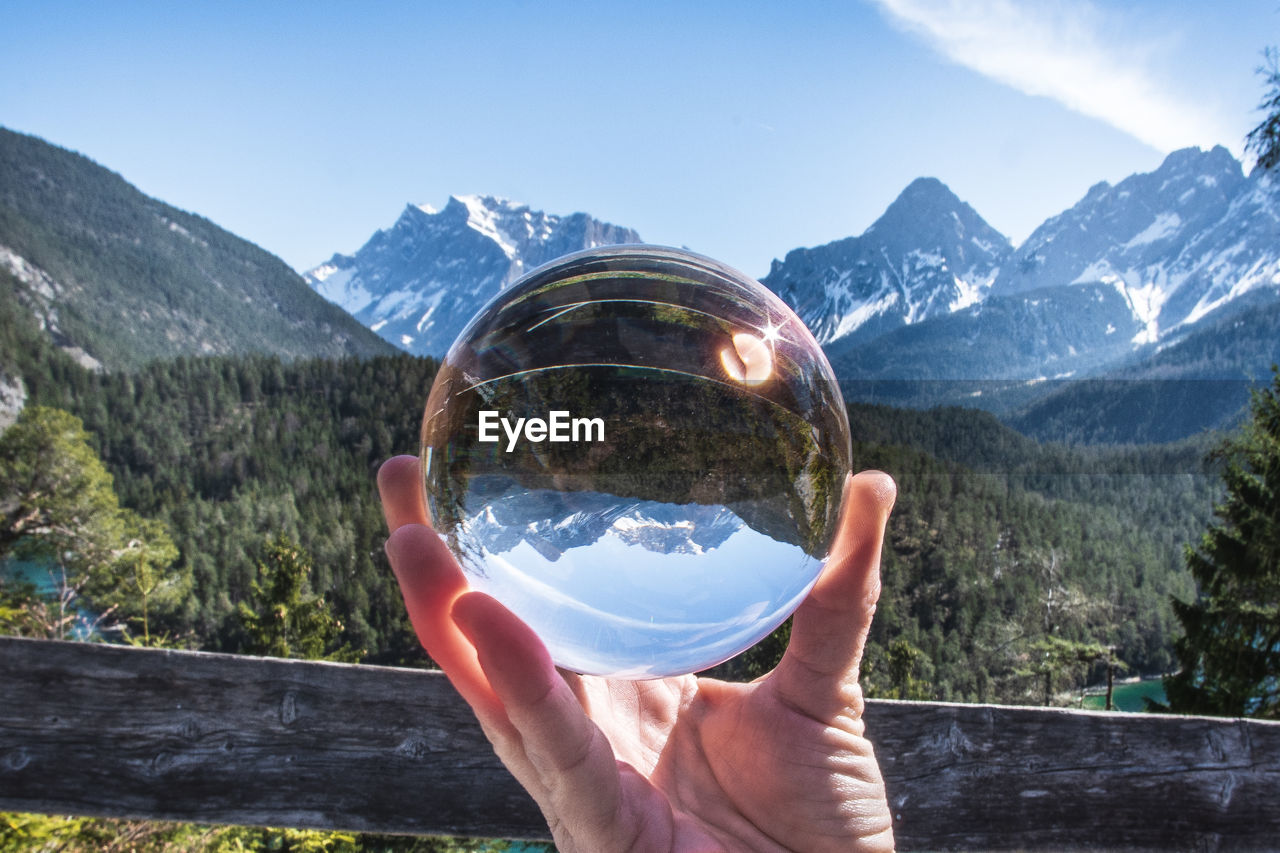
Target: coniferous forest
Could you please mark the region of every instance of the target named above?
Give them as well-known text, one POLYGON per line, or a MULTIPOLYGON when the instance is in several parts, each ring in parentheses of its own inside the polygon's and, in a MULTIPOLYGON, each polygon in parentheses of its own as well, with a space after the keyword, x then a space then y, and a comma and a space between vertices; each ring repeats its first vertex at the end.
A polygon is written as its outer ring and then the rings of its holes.
MULTIPOLYGON (((1080 687, 1102 678, 1108 660, 1130 674, 1157 674, 1174 669, 1172 597, 1192 601, 1195 589, 1184 563, 1183 548, 1203 531, 1219 489, 1216 474, 1202 461, 1211 440, 1133 447, 1074 448, 1036 443, 983 413, 956 408, 922 412, 857 404, 850 407, 854 468, 876 467, 892 473, 900 488, 883 567, 884 588, 867 655, 865 681, 871 695, 939 700, 1063 704, 1078 700, 1080 687)), ((424 664, 381 548, 385 531, 374 483, 377 467, 392 454, 417 452, 421 413, 437 364, 409 355, 288 361, 261 355, 156 360, 131 371, 94 372, 80 367, 48 343, 6 288, 0 331, 5 358, 28 390, 26 405, 63 409, 82 421, 91 445, 111 474, 121 505, 144 518, 162 521, 178 552, 174 570, 190 592, 151 615, 149 630, 187 647, 230 652, 253 651, 239 605, 251 600, 258 569, 280 538, 297 544, 311 564, 310 588, 325 599, 342 630, 334 645, 369 663, 424 664)), ((771 666, 784 645, 782 633, 716 670, 725 677, 753 677, 771 666)))

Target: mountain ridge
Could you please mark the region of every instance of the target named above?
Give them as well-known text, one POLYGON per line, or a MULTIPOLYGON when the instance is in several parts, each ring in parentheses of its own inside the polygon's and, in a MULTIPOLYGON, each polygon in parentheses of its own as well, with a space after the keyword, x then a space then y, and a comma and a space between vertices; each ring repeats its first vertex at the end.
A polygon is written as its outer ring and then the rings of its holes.
MULTIPOLYGON (((1016 247, 935 176, 913 179, 862 234, 788 251, 761 281, 788 303, 823 345, 850 400, 887 401, 913 406, 968 404, 1020 419, 1027 429, 1035 401, 1057 392, 1061 382, 1128 372, 1184 341, 1208 326, 1239 312, 1249 346, 1216 346, 1231 374, 1259 375, 1280 352, 1267 338, 1266 316, 1246 309, 1280 299, 1280 186, 1265 175, 1249 174, 1224 147, 1173 151, 1152 171, 1092 185, 1074 205, 1047 219, 1016 247)), ((546 238, 531 239, 546 215, 513 202, 482 196, 452 197, 443 212, 410 204, 392 229, 377 232, 356 256, 337 256, 307 275, 311 285, 349 308, 388 339, 411 351, 443 353, 468 317, 521 272, 551 258, 546 238), (407 233, 428 223, 452 240, 431 246, 407 233), (427 258, 412 265, 390 254, 392 246, 427 258)), ((1212 366, 1201 360, 1177 367, 1179 379, 1193 379, 1212 366)), ((607 234, 622 243, 640 239, 627 228, 607 234)), ((603 241, 578 237, 566 252, 603 241)), ((1203 427, 1223 423, 1205 414, 1203 427)))
POLYGON ((1154 343, 1181 325, 1192 325, 1224 300, 1225 293, 1214 294, 1224 267, 1235 269, 1237 282, 1249 279, 1230 259, 1238 250, 1238 235, 1249 233, 1249 218, 1270 196, 1266 177, 1244 177, 1241 165, 1221 145, 1208 150, 1184 149, 1170 153, 1156 171, 1131 175, 1116 185, 1098 183, 1074 206, 1045 222, 1017 249, 1015 262, 1009 265, 992 288, 994 293, 1007 295, 1051 285, 1104 281, 1127 293, 1146 326, 1135 343, 1154 343))
POLYGON ((114 368, 135 368, 152 359, 188 355, 266 352, 284 357, 366 355, 391 352, 377 337, 317 294, 280 259, 202 218, 146 196, 119 175, 85 157, 31 136, 0 128, 0 265, 15 283, 4 295, 28 309, 56 343, 86 364, 114 368))
POLYGON ((310 286, 397 347, 422 355, 443 355, 473 313, 522 274, 561 255, 595 246, 642 242, 636 231, 600 221, 580 212, 562 216, 532 210, 526 205, 492 196, 451 196, 442 210, 409 203, 391 227, 379 230, 353 255, 338 254, 303 275, 310 286))
MULTIPOLYGON (((1054 395, 1061 426, 1062 381, 1090 378, 1197 380, 1225 376, 1259 379, 1280 356, 1271 306, 1280 304, 1280 182, 1256 170, 1248 175, 1225 147, 1173 151, 1155 170, 1092 186, 1077 203, 1044 222, 1017 248, 935 177, 914 179, 862 234, 787 253, 762 281, 786 299, 821 340, 851 399, 885 400, 884 383, 899 383, 888 398, 905 405, 965 404, 996 411, 1035 435, 1073 433, 1068 427, 1037 427, 1035 401, 1054 395)), ((83 156, 0 128, 0 262, 6 298, 34 318, 41 332, 82 365, 117 370, 169 356, 268 351, 285 357, 367 355, 398 347, 422 354, 442 355, 474 312, 521 274, 542 263, 586 247, 641 241, 636 231, 576 213, 560 217, 496 196, 451 196, 441 210, 412 203, 353 255, 336 254, 301 278, 275 257, 201 218, 145 196, 120 176, 83 156)), ((1201 426, 1217 427, 1225 418, 1206 414, 1201 426)))
MULTIPOLYGON (((926 406, 945 404, 977 405, 1016 419, 1020 428, 1039 435, 1104 434, 1065 427, 1060 407, 1053 430, 1035 426, 1035 408, 1022 411, 1040 397, 1061 394, 1055 381, 1154 374, 1184 382, 1228 374, 1239 379, 1260 379, 1280 354, 1265 307, 1280 303, 1280 186, 1269 176, 1256 172, 1246 177, 1240 164, 1221 146, 1208 150, 1186 149, 1169 154, 1157 170, 1130 176, 1116 184, 1096 183, 1076 204, 1042 224, 1007 257, 984 299, 966 308, 894 329, 869 341, 850 336, 827 343, 826 351, 850 399, 892 400, 901 405, 926 406), (1171 367, 1165 353, 1192 339, 1201 353, 1213 349, 1221 363, 1202 355, 1171 367), (1223 339, 1226 327, 1241 341, 1233 346, 1223 339)), ((1173 401, 1189 399, 1170 390, 1169 400, 1145 412, 1135 396, 1128 415, 1135 426, 1148 421, 1156 409, 1191 430, 1227 426, 1248 397, 1243 391, 1222 397, 1230 412, 1200 411, 1194 419, 1172 418, 1173 401)), ((1113 441, 1124 438, 1118 415, 1104 433, 1113 441)), ((1142 426, 1141 434, 1167 436, 1156 427, 1142 426)), ((1092 416, 1083 409, 1077 413, 1082 424, 1092 416)))
POLYGON ((1008 240, 936 178, 918 178, 906 187, 878 219, 859 236, 845 238, 817 247, 791 250, 782 261, 775 260, 762 283, 788 302, 824 346, 842 339, 869 340, 901 326, 957 311, 983 300, 1011 248, 1008 240))
MULTIPOLYGON (((1268 180, 1244 175, 1240 164, 1224 147, 1172 151, 1154 171, 1132 175, 1114 185, 1098 182, 1072 207, 1049 218, 1017 248, 936 177, 914 179, 862 234, 787 252, 761 281, 795 310, 831 356, 853 374, 863 369, 866 357, 852 354, 860 347, 906 340, 920 348, 922 336, 901 332, 904 327, 933 323, 930 329, 952 330, 991 347, 946 367, 974 378, 993 378, 989 365, 1007 374, 1013 367, 1024 378, 1083 375, 1125 362, 1146 346, 1170 344, 1210 314, 1254 288, 1280 280, 1280 254, 1269 248, 1277 242, 1280 204, 1268 180), (1019 340, 1019 329, 1007 320, 1021 314, 1037 338, 1019 340), (1088 304, 1079 295, 1087 290, 1106 310, 1088 304), (1066 306, 1075 317, 1046 316, 1066 306)), ((640 235, 578 214, 580 235, 551 249, 550 226, 562 220, 491 196, 453 196, 443 211, 410 204, 391 229, 378 231, 355 255, 338 255, 306 274, 310 284, 394 343, 413 352, 442 354, 469 316, 515 277, 560 253, 610 242, 637 242, 640 235), (432 244, 409 232, 429 230, 451 235, 452 245, 432 244), (418 257, 413 263, 390 256, 391 244, 418 257), (524 228, 513 235, 513 217, 524 228)), ((929 361, 927 346, 917 355, 905 351, 897 367, 929 361)))

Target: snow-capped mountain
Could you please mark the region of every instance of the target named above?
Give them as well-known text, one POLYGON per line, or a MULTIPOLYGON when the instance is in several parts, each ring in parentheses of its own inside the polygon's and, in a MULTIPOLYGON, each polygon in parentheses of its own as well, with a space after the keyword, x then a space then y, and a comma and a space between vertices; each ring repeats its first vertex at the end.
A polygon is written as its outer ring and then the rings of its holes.
MULTIPOLYGON (((836 375, 849 380, 957 382, 1032 379, 1061 379, 1105 367, 1133 353, 1132 339, 1143 327, 1122 295, 1109 284, 1091 283, 1044 289, 1008 296, 989 296, 984 302, 929 321, 899 328, 870 342, 847 338, 826 347, 836 375)), ((940 394, 971 393, 972 388, 934 388, 940 394)))
POLYGON ((524 541, 553 563, 568 549, 590 545, 607 535, 648 551, 665 554, 698 554, 717 548, 745 524, 742 519, 723 506, 677 505, 637 499, 629 500, 594 492, 561 492, 514 488, 494 497, 486 497, 479 512, 466 520, 466 538, 491 553, 506 553, 524 541))
POLYGON ((853 371, 880 361, 898 377, 928 364, 920 379, 958 371, 972 377, 1019 373, 1034 378, 1092 370, 1151 345, 1165 345, 1193 331, 1197 324, 1255 290, 1280 287, 1280 182, 1260 173, 1245 177, 1240 163, 1221 146, 1205 151, 1190 148, 1171 153, 1156 171, 1093 186, 1076 205, 1045 222, 1017 249, 935 179, 915 180, 864 235, 789 253, 763 281, 793 306, 831 353, 853 371), (873 354, 851 358, 849 353, 890 333, 898 357, 873 354), (968 357, 957 360, 942 356, 957 334, 968 341, 968 357), (899 329, 924 323, 918 334, 899 329))
MULTIPOLYGON (((1155 171, 1093 186, 1077 204, 1045 222, 1017 249, 937 179, 914 180, 863 235, 789 252, 762 281, 790 304, 818 337, 851 396, 919 405, 943 402, 987 405, 998 410, 1025 403, 1057 381, 1115 374, 1145 375, 1147 361, 1194 337, 1196 357, 1165 358, 1149 373, 1197 378, 1255 375, 1280 358, 1280 343, 1269 343, 1263 310, 1280 302, 1280 180, 1256 172, 1248 177, 1226 148, 1174 151, 1155 171), (861 381, 869 391, 862 395, 850 385, 861 381), (1220 331, 1206 337, 1198 333, 1211 325, 1220 331), (1004 391, 983 384, 998 380, 1004 391)), ((552 258, 587 246, 640 241, 634 231, 598 222, 583 213, 561 218, 489 197, 457 197, 439 212, 410 205, 392 228, 379 232, 353 256, 338 255, 306 276, 313 287, 393 343, 412 352, 440 355, 478 308, 520 274, 552 258)))
POLYGON ((1171 153, 1156 171, 1092 187, 1078 204, 1045 222, 1004 262, 984 300, 958 311, 891 331, 871 342, 851 337, 827 345, 828 357, 853 398, 870 395, 920 405, 944 402, 986 405, 1001 410, 1055 390, 1052 381, 1031 392, 1026 383, 1094 377, 1182 379, 1264 378, 1269 365, 1280 360, 1280 342, 1273 334, 1272 308, 1280 304, 1280 182, 1260 172, 1245 176, 1240 164, 1222 147, 1206 151, 1188 149, 1171 153), (991 380, 1024 380, 1000 387, 991 380))
POLYGON ((426 206, 408 205, 392 228, 379 231, 353 255, 335 254, 329 261, 304 274, 310 286, 393 344, 417 354, 442 356, 473 314, 487 301, 528 270, 569 252, 604 245, 641 242, 635 231, 595 220, 582 212, 563 217, 544 213, 516 203, 488 196, 452 196, 440 212, 426 206))
POLYGON ((1261 174, 1246 178, 1238 161, 1220 145, 1207 152, 1189 148, 1171 153, 1155 172, 1130 176, 1113 187, 1104 182, 1093 187, 1077 205, 1041 225, 1019 249, 997 279, 992 293, 1007 294, 1071 283, 1105 283, 1116 287, 1142 325, 1133 343, 1155 343, 1198 322, 1217 308, 1258 287, 1280 283, 1280 233, 1276 187, 1261 174))
POLYGON ((817 247, 792 250, 781 262, 775 260, 763 283, 791 305, 823 345, 839 340, 869 340, 901 326, 956 312, 983 300, 1012 249, 1010 242, 935 178, 920 178, 910 184, 871 227, 858 237, 850 237, 817 247))

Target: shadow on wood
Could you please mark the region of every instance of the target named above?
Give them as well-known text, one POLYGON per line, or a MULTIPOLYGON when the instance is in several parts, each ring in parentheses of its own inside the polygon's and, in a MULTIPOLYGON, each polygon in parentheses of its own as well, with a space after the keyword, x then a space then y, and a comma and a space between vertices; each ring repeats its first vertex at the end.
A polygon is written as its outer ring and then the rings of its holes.
MULTIPOLYGON (((425 671, 46 641, 0 638, 0 809, 227 823, 518 838, 548 838, 546 826, 535 805, 498 762, 467 708, 442 675, 425 671)), ((900 849, 1276 849, 1280 842, 1280 723, 932 703, 872 701, 865 716, 886 780, 900 849)))

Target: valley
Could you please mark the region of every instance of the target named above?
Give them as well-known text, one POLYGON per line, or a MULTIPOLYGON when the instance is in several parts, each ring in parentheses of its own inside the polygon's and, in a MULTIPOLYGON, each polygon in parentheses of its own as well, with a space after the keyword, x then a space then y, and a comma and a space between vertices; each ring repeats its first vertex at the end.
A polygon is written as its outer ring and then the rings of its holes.
MULTIPOLYGON (((889 470, 901 489, 884 564, 884 595, 867 654, 865 685, 873 695, 970 701, 1037 702, 1043 680, 1034 658, 1048 637, 1111 646, 1134 672, 1155 676, 1172 668, 1173 600, 1195 596, 1181 550, 1203 530, 1219 492, 1216 468, 1204 461, 1217 429, 1230 427, 1276 345, 1275 244, 1264 224, 1249 226, 1260 236, 1197 266, 1186 260, 1237 211, 1269 210, 1269 184, 1239 175, 1218 151, 1173 155, 1156 175, 1097 189, 1016 249, 936 180, 915 181, 865 235, 785 255, 764 280, 807 317, 843 381, 854 438, 854 466, 889 470), (1110 235, 1081 249, 1072 220, 1112 223, 1110 235), (1229 260, 1247 273, 1232 289, 1214 290, 1229 260), (1160 293, 1131 272, 1157 269, 1152 282, 1181 281, 1160 293), (1190 208, 1198 192, 1211 200, 1199 214, 1190 208), (1150 190, 1141 212, 1120 216, 1150 190), (1155 205, 1173 199, 1177 217, 1155 205)), ((155 619, 184 644, 229 652, 245 648, 235 613, 271 540, 280 534, 299 544, 314 566, 310 580, 343 624, 343 643, 373 662, 423 664, 381 549, 383 529, 372 481, 382 459, 417 450, 419 418, 440 355, 472 311, 523 271, 557 254, 601 243, 639 241, 638 233, 579 214, 560 218, 491 197, 455 197, 439 213, 415 205, 353 256, 336 255, 303 277, 196 217, 164 209, 78 156, 6 132, 0 244, 7 247, 0 329, 4 376, 16 405, 58 406, 83 420, 125 506, 164 523, 180 552, 177 569, 192 580, 191 596, 155 619), (110 219, 38 200, 47 174, 68 175, 55 185, 112 199, 110 219), (115 271, 135 268, 151 284, 137 288, 115 271), (264 291, 238 291, 239 268, 264 291)), ((716 670, 727 678, 753 677, 771 667, 786 640, 783 632, 716 670)), ((1100 677, 1097 664, 1059 667, 1050 679, 1068 693, 1100 677)))

